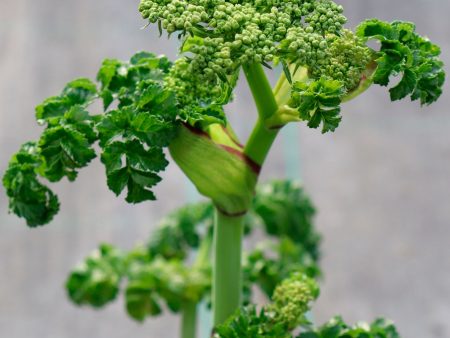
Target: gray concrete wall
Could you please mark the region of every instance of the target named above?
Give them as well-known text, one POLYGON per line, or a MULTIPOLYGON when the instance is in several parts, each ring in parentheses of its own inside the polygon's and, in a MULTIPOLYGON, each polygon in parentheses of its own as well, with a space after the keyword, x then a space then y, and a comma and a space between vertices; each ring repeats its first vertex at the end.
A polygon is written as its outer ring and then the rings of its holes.
MULTIPOLYGON (((395 320, 404 337, 450 337, 450 89, 448 85, 440 103, 420 109, 417 103, 390 103, 385 90, 377 87, 345 106, 343 123, 336 133, 324 136, 302 125, 284 132, 271 154, 263 178, 301 175, 319 210, 317 223, 324 236, 323 241, 325 278, 322 285, 322 295, 314 310, 317 321, 322 322, 338 312, 351 322, 384 314, 395 320), (301 174, 298 167, 289 167, 285 154, 294 152, 290 147, 295 147, 301 163, 301 174)), ((82 172, 75 184, 62 183, 55 186, 62 203, 61 212, 51 224, 41 229, 27 230, 23 221, 7 213, 7 202, 0 187, 0 337, 16 338, 141 337, 176 337, 176 317, 166 316, 138 325, 125 316, 121 301, 102 311, 75 308, 66 299, 62 285, 70 268, 101 241, 110 241, 126 249, 139 239, 145 239, 160 216, 183 203, 190 193, 185 179, 176 167, 171 165, 158 189, 159 201, 131 207, 107 190, 102 166, 97 162, 82 172)), ((44 98, 58 93, 64 83, 78 76, 93 77, 103 57, 127 58, 135 51, 145 49, 175 57, 176 41, 158 40, 156 29, 139 30, 143 24, 136 10, 137 1, 101 0, 58 1, 54 0, 0 0, 0 172, 4 171, 9 157, 24 141, 37 138, 41 130, 34 121, 34 106, 44 98)), ((443 47, 443 59, 450 65, 450 2, 445 0, 340 0, 345 5, 351 26, 368 16, 390 20, 395 18, 416 21, 419 33, 425 33, 443 47)), ((242 85, 235 102, 229 106, 240 135, 247 135, 255 113, 247 89, 242 85), (236 117, 238 113, 246 115, 244 122, 236 117)))

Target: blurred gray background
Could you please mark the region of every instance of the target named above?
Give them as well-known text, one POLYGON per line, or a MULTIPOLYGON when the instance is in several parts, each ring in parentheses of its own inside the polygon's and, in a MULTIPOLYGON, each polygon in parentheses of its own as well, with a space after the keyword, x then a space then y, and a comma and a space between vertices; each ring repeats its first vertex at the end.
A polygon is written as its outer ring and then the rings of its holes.
MULTIPOLYGON (((450 337, 450 90, 449 85, 438 104, 420 109, 416 102, 390 103, 386 90, 377 87, 345 106, 343 123, 335 133, 325 136, 302 125, 286 128, 272 151, 261 179, 286 177, 302 178, 318 209, 317 225, 323 233, 323 267, 326 273, 322 285, 322 295, 313 311, 319 324, 335 314, 341 314, 350 322, 384 315, 396 321, 403 337, 450 337)), ((130 248, 136 241, 145 240, 162 215, 195 196, 180 171, 172 164, 157 190, 159 201, 131 207, 107 190, 103 169, 98 160, 82 172, 75 184, 61 183, 54 186, 62 203, 61 212, 49 226, 33 230, 27 228, 23 220, 8 214, 4 190, 0 189, 0 337, 16 338, 143 337, 177 337, 178 318, 169 316, 151 319, 140 325, 126 317, 121 300, 103 311, 76 308, 67 301, 63 287, 68 271, 101 241, 111 242, 123 248, 130 248)), ((127 59, 136 51, 144 49, 176 57, 176 40, 157 39, 157 28, 140 29, 144 24, 136 10, 138 1, 104 0, 0 0, 0 171, 2 175, 12 153, 25 141, 36 139, 41 130, 34 121, 34 106, 46 97, 57 94, 67 81, 79 76, 94 77, 101 60, 106 57, 127 59)), ((401 19, 417 22, 418 31, 442 46, 444 61, 450 65, 450 2, 446 0, 342 0, 351 28, 364 18, 401 19)), ((255 111, 247 89, 241 84, 235 102, 230 105, 230 116, 242 138, 246 136, 255 117, 255 111)))

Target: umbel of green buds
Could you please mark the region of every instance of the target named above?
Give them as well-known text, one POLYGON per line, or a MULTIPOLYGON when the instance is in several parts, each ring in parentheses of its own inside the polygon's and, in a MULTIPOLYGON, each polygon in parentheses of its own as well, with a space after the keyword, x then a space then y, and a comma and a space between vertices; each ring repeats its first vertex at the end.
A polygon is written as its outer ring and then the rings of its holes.
POLYGON ((231 216, 244 214, 248 209, 252 200, 259 172, 261 167, 244 154, 242 145, 237 142, 232 133, 223 126, 218 124, 211 125, 204 131, 185 124, 180 127, 177 138, 170 143, 169 150, 176 163, 194 184, 201 194, 211 199, 218 209, 223 213, 231 216))

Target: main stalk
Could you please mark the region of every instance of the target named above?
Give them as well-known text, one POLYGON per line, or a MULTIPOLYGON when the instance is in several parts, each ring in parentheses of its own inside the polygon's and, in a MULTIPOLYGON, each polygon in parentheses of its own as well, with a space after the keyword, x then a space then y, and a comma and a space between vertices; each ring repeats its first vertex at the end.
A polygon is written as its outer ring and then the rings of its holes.
POLYGON ((240 306, 241 298, 241 259, 243 226, 243 216, 228 216, 216 209, 215 213, 214 236, 214 253, 213 276, 213 288, 214 326, 223 323, 240 306))
MULTIPOLYGON (((216 209, 215 213, 214 236, 213 285, 212 290, 213 298, 214 326, 221 324, 241 305, 241 258, 244 215, 234 216, 227 215, 216 209)), ((279 131, 266 129, 265 121, 277 111, 278 107, 270 85, 260 64, 256 63, 243 68, 256 105, 259 116, 251 135, 244 150, 245 155, 261 166, 264 162, 271 147, 279 131)))

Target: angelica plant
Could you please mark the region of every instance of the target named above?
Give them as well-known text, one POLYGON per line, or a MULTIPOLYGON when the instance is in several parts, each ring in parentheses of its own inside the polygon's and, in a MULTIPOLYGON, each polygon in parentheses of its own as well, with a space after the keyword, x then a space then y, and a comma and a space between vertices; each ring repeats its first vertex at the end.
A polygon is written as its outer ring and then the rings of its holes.
MULTIPOLYGON (((342 120, 341 104, 360 95, 374 84, 389 87, 391 101, 409 97, 423 105, 431 104, 439 98, 445 78, 439 47, 417 33, 413 23, 400 21, 388 22, 372 19, 363 22, 353 31, 345 27, 346 19, 341 6, 330 0, 188 0, 142 0, 138 8, 142 17, 164 34, 177 37, 180 42, 180 58, 172 62, 165 57, 145 52, 136 53, 128 62, 111 59, 104 60, 98 72, 97 82, 84 78, 69 82, 58 95, 49 98, 36 107, 36 118, 44 130, 39 140, 25 143, 12 158, 3 179, 12 212, 25 219, 29 226, 34 227, 50 222, 59 210, 60 204, 57 197, 43 181, 56 182, 65 178, 74 182, 80 169, 88 165, 97 155, 95 149, 100 149, 100 158, 105 167, 107 186, 117 195, 123 194, 130 204, 157 199, 152 188, 161 181, 160 173, 168 166, 167 149, 174 161, 202 195, 214 205, 212 284, 212 302, 215 326, 222 324, 242 304, 242 238, 245 219, 251 207, 259 176, 266 158, 280 130, 288 123, 303 122, 312 128, 320 128, 323 133, 336 131, 342 120), (253 130, 245 142, 241 142, 235 134, 223 107, 237 94, 233 91, 242 70, 257 107, 258 116, 253 130), (278 81, 272 90, 265 73, 276 67, 283 69, 278 81), (90 105, 98 99, 103 103, 103 113, 91 114, 90 105), (375 48, 367 46, 370 39, 379 42, 375 48)), ((296 239, 302 234, 288 233, 296 239)))

